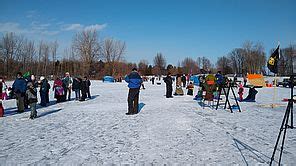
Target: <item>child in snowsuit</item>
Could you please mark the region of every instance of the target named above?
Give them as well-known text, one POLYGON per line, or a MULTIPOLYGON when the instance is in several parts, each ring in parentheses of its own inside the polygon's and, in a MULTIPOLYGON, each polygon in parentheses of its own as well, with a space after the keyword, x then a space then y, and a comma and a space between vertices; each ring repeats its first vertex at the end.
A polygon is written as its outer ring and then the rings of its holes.
POLYGON ((244 89, 242 84, 240 82, 239 87, 239 93, 238 91, 239 97, 239 101, 242 101, 243 99, 243 95, 244 89))
POLYGON ((36 106, 37 102, 37 91, 33 84, 30 81, 27 85, 27 87, 26 94, 28 98, 28 102, 31 110, 30 117, 30 119, 35 119, 37 116, 36 106))
POLYGON ((190 82, 186 88, 187 90, 188 88, 187 95, 191 95, 192 97, 193 94, 194 86, 192 82, 190 82))

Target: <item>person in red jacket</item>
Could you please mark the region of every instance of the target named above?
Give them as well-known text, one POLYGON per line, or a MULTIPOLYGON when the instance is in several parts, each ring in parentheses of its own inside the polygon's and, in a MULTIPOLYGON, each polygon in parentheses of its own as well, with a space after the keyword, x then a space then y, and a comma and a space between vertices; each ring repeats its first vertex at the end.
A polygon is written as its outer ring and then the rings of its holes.
POLYGON ((62 101, 64 94, 63 82, 62 81, 59 77, 57 77, 54 82, 53 87, 54 92, 54 96, 57 100, 56 102, 58 103, 62 101))

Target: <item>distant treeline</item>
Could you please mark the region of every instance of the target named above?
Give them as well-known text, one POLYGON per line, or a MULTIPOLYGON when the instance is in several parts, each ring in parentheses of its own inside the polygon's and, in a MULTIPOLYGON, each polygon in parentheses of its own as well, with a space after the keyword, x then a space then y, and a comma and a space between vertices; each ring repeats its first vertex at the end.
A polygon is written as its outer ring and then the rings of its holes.
MULTIPOLYGON (((17 71, 25 72, 29 71, 38 76, 61 76, 70 71, 71 75, 82 76, 86 75, 94 79, 99 79, 106 75, 110 75, 116 77, 124 77, 133 67, 137 67, 142 75, 165 75, 168 71, 172 74, 194 74, 214 72, 218 70, 225 74, 233 74, 244 75, 247 73, 261 73, 266 74, 266 59, 270 56, 265 53, 263 45, 259 43, 245 42, 242 48, 238 48, 234 49, 227 55, 219 57, 215 65, 206 57, 198 57, 195 59, 184 56, 183 61, 178 62, 177 66, 171 64, 167 64, 165 56, 161 53, 157 53, 153 60, 153 64, 149 64, 148 60, 141 60, 138 64, 126 62, 124 56, 126 49, 126 43, 112 38, 101 39, 95 30, 85 30, 77 33, 73 38, 71 46, 63 51, 62 55, 57 56, 57 50, 59 45, 57 41, 50 42, 42 41, 37 42, 29 39, 22 35, 19 35, 12 32, 6 33, 0 36, 0 75, 10 79, 14 78, 17 71)), ((296 57, 295 46, 292 45, 287 48, 281 49, 281 57, 279 63, 279 75, 286 75, 290 74, 292 63, 292 57, 296 57)))

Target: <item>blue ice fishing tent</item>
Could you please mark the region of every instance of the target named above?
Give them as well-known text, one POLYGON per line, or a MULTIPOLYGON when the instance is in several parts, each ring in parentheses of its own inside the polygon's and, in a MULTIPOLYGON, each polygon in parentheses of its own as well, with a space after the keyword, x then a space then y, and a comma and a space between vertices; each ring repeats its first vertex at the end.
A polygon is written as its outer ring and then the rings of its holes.
POLYGON ((103 78, 103 82, 114 82, 114 77, 110 76, 104 76, 103 78))
POLYGON ((194 85, 199 86, 200 82, 199 81, 199 76, 198 75, 194 75, 190 77, 190 81, 192 81, 194 85))

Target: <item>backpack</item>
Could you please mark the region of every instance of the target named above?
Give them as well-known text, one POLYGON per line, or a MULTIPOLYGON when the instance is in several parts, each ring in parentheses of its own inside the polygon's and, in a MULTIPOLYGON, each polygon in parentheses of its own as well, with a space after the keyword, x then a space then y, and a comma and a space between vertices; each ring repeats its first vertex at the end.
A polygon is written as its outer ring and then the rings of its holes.
POLYGON ((55 87, 55 94, 59 96, 60 96, 64 95, 64 88, 59 86, 55 87))

